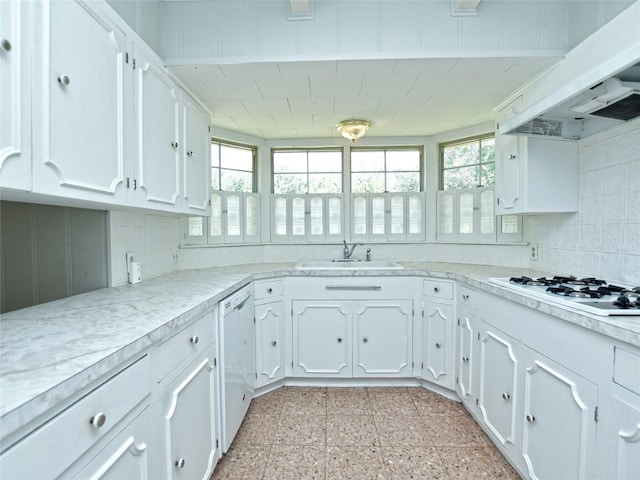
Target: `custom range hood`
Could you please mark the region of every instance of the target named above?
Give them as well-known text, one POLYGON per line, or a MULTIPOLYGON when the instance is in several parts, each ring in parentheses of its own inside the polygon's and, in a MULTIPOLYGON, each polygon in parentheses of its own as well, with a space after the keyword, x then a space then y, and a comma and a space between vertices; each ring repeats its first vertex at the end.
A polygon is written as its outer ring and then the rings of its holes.
POLYGON ((497 131, 501 134, 553 137, 560 139, 577 140, 608 129, 640 117, 640 30, 637 25, 640 14, 640 1, 636 1, 565 55, 563 59, 544 73, 514 93, 496 108, 497 131))
POLYGON ((513 129, 510 133, 523 135, 553 137, 575 140, 588 136, 599 131, 605 130, 621 123, 640 117, 640 81, 630 81, 640 79, 640 63, 628 69, 617 76, 600 82, 543 114, 513 129))

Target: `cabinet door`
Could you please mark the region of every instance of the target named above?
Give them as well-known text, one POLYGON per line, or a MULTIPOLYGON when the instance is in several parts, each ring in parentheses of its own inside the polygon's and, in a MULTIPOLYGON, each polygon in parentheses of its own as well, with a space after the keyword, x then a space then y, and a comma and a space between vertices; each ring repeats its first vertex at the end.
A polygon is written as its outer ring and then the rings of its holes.
POLYGON ((260 387, 284 378, 284 344, 282 336, 283 320, 281 302, 274 302, 266 304, 255 306, 256 336, 256 386, 260 387))
POLYGON ((456 388, 463 402, 469 406, 473 406, 475 392, 473 379, 475 358, 475 338, 477 334, 475 324, 475 318, 471 313, 465 310, 461 309, 459 313, 458 324, 458 355, 456 363, 457 374, 456 377, 456 388))
POLYGON ((30 72, 30 43, 23 41, 28 38, 25 30, 29 4, 18 0, 5 0, 0 3, 0 70, 2 74, 0 78, 0 187, 12 188, 27 191, 31 189, 31 165, 30 144, 31 138, 30 115, 31 111, 30 72))
POLYGON ((185 200, 184 212, 207 216, 210 214, 211 169, 210 159, 211 155, 211 144, 208 113, 199 106, 194 99, 182 91, 182 125, 184 149, 181 150, 183 166, 183 189, 182 194, 185 200))
POLYGON ((351 346, 352 313, 349 302, 319 301, 293 301, 293 336, 294 376, 352 377, 351 346))
POLYGON ((423 311, 424 316, 423 320, 422 361, 423 378, 449 388, 453 388, 453 370, 452 366, 453 352, 453 305, 433 302, 425 299, 423 311))
POLYGON ((609 452, 605 478, 621 480, 634 480, 640 478, 640 397, 629 391, 614 387, 614 391, 608 399, 608 406, 609 418, 605 419, 605 428, 604 432, 605 440, 604 446, 609 452))
POLYGON ((113 440, 86 466, 72 478, 80 480, 84 479, 119 480, 125 479, 136 480, 142 480, 149 479, 149 458, 147 444, 150 440, 149 409, 146 409, 113 440))
POLYGON ((522 156, 524 152, 522 150, 520 137, 512 135, 500 135, 496 137, 496 169, 495 182, 496 214, 500 214, 518 213, 520 209, 522 191, 521 178, 521 172, 523 160, 522 156))
POLYGON ((541 479, 556 478, 560 479, 585 478, 592 465, 595 452, 595 410, 597 398, 597 387, 586 380, 530 350, 525 363, 524 406, 522 454, 531 479, 541 479))
POLYGON ((498 441, 505 447, 513 446, 515 441, 516 411, 516 404, 518 389, 517 379, 518 363, 514 349, 514 341, 492 328, 483 328, 480 333, 479 356, 479 382, 478 397, 482 420, 498 441))
POLYGON ((354 377, 380 376, 387 377, 410 377, 412 373, 411 361, 412 357, 412 329, 413 323, 412 300, 377 301, 353 302, 354 322, 355 328, 353 352, 354 358, 354 366, 353 373, 354 377))
POLYGON ((164 423, 164 435, 165 455, 162 477, 170 479, 208 479, 213 470, 216 461, 221 456, 216 437, 217 428, 216 407, 216 369, 214 365, 214 347, 211 347, 203 356, 191 365, 165 393, 162 398, 162 416, 164 423))
POLYGON ((125 133, 131 117, 132 67, 128 63, 127 39, 124 33, 109 21, 92 10, 89 5, 78 1, 43 2, 44 18, 43 52, 36 58, 45 87, 38 115, 39 129, 36 135, 34 174, 34 190, 39 193, 111 203, 126 204, 125 159, 127 155, 125 133), (47 23, 47 8, 51 22, 47 23))
POLYGON ((179 176, 180 149, 179 138, 180 98, 179 89, 150 54, 142 48, 136 48, 135 88, 136 116, 136 171, 135 175, 136 189, 142 193, 141 206, 169 210, 176 210, 180 187, 179 176))

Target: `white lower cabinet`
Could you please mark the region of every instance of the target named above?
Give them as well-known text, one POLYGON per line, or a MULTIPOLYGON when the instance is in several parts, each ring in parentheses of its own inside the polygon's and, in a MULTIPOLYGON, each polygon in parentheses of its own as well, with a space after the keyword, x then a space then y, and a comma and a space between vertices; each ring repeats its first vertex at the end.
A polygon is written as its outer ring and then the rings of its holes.
POLYGON ((282 336, 282 325, 283 321, 282 306, 281 302, 274 302, 255 306, 255 315, 256 327, 255 331, 256 339, 256 387, 261 387, 284 378, 284 342, 282 336))
POLYGON ((492 327, 480 322, 479 339, 479 384, 477 406, 482 421, 493 438, 518 467, 527 472, 530 478, 545 479, 585 478, 595 450, 595 413, 598 391, 595 385, 492 327))
POLYGON ((587 478, 594 468, 596 417, 598 394, 597 387, 585 379, 532 350, 524 348, 523 355, 524 383, 520 389, 523 399, 520 421, 523 425, 522 442, 522 457, 526 463, 529 476, 533 479, 550 479, 587 478))
POLYGON ((347 377, 410 377, 412 366, 412 335, 413 315, 412 300, 395 300, 391 301, 375 300, 370 301, 328 300, 295 300, 293 304, 293 336, 294 376, 347 377))
POLYGON ((163 447, 160 477, 170 479, 208 479, 221 455, 217 435, 217 385, 215 350, 212 346, 180 375, 168 388, 160 398, 161 425, 161 435, 163 447))
POLYGON ((148 442, 150 441, 150 416, 148 407, 137 417, 84 468, 72 478, 79 480, 88 479, 116 480, 129 479, 139 479, 143 480, 150 479, 149 468, 148 442))
POLYGON ((0 477, 6 479, 83 478, 85 473, 91 472, 97 476, 92 478, 118 478, 117 472, 129 472, 128 479, 147 479, 148 464, 146 445, 153 440, 147 428, 145 413, 139 413, 149 405, 151 371, 149 357, 145 355, 110 378, 83 397, 50 419, 0 455, 0 477))
POLYGON ((473 408, 475 402, 478 378, 479 377, 475 370, 476 361, 476 357, 477 320, 475 316, 475 302, 476 292, 464 286, 458 286, 458 291, 456 299, 457 316, 456 329, 457 329, 456 340, 457 347, 455 361, 456 381, 455 385, 456 391, 464 404, 469 408, 473 408))
POLYGON ((154 449, 151 454, 153 478, 179 479, 208 479, 222 453, 219 444, 219 396, 217 346, 215 336, 217 316, 215 311, 209 311, 165 340, 152 351, 154 362, 155 398, 152 404, 155 433, 154 449))
POLYGON ((420 376, 424 379, 449 389, 453 389, 454 385, 454 328, 453 283, 444 281, 424 280, 422 307, 422 348, 420 366, 420 376))

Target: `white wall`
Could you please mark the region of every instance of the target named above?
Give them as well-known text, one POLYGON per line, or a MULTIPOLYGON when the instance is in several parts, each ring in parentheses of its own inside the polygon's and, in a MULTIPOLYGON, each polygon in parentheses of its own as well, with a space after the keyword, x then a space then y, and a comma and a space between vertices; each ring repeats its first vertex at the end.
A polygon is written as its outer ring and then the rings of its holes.
POLYGON ((110 239, 110 259, 111 281, 112 286, 127 284, 127 276, 125 256, 128 251, 134 252, 136 261, 142 262, 142 279, 164 274, 178 269, 179 259, 174 261, 174 252, 180 254, 178 248, 180 236, 180 219, 174 217, 132 212, 111 211, 109 215, 110 239))
POLYGON ((580 205, 578 213, 531 216, 526 218, 525 227, 530 242, 539 244, 539 260, 529 262, 532 267, 581 276, 596 276, 633 285, 640 285, 640 118, 610 130, 581 140, 579 145, 580 159, 580 205))

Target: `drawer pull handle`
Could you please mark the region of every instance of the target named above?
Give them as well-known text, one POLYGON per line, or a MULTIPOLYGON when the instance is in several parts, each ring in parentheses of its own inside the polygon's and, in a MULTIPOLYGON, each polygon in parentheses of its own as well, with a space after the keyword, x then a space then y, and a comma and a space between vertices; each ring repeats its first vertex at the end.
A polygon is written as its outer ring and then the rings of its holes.
POLYGON ((4 39, 0 40, 0 46, 3 50, 8 52, 9 51, 12 49, 12 45, 10 41, 7 39, 2 38, 4 39))
POLYGON ((440 342, 436 342, 435 345, 436 348, 441 348, 441 344, 440 342))
POLYGON ((179 145, 178 142, 172 142, 171 145, 174 149, 177 149, 179 145))
POLYGON ((271 287, 267 289, 267 293, 271 294, 273 291, 273 290, 271 287))
POLYGON ((366 337, 363 338, 363 343, 367 343, 368 342, 368 338, 366 337))
POLYGON ((57 80, 61 85, 66 87, 67 86, 70 84, 70 77, 66 75, 60 75, 57 80))
POLYGON ((271 343, 271 345, 275 347, 277 345, 277 341, 273 340, 271 343))
POLYGON ((527 416, 526 414, 526 419, 528 423, 533 423, 535 421, 535 417, 532 415, 528 414, 527 416))
POLYGON ((510 399, 510 395, 508 393, 504 392, 502 393, 502 397, 504 400, 508 400, 510 399))
POLYGON ((198 344, 199 340, 199 337, 196 335, 194 335, 194 336, 190 338, 190 342, 194 344, 198 344))
POLYGON ((185 464, 185 460, 184 458, 180 458, 174 462, 176 467, 181 469, 184 468, 185 464))
POLYGON ((438 293, 440 289, 438 288, 440 287, 434 287, 434 289, 433 289, 435 293, 438 293))
POLYGON ((381 290, 381 288, 383 287, 374 285, 370 286, 359 286, 337 285, 327 285, 325 290, 381 290))
POLYGON ((100 412, 101 413, 98 413, 90 419, 90 424, 95 428, 99 428, 103 426, 106 422, 106 416, 104 413, 100 412))
POLYGON ((462 357, 462 361, 466 363, 469 360, 468 357, 462 357))
POLYGON ((463 300, 467 300, 469 299, 469 295, 467 294, 463 294, 462 296, 463 300))
POLYGON ((243 394, 242 397, 242 401, 244 401, 246 397, 246 394, 243 394))

